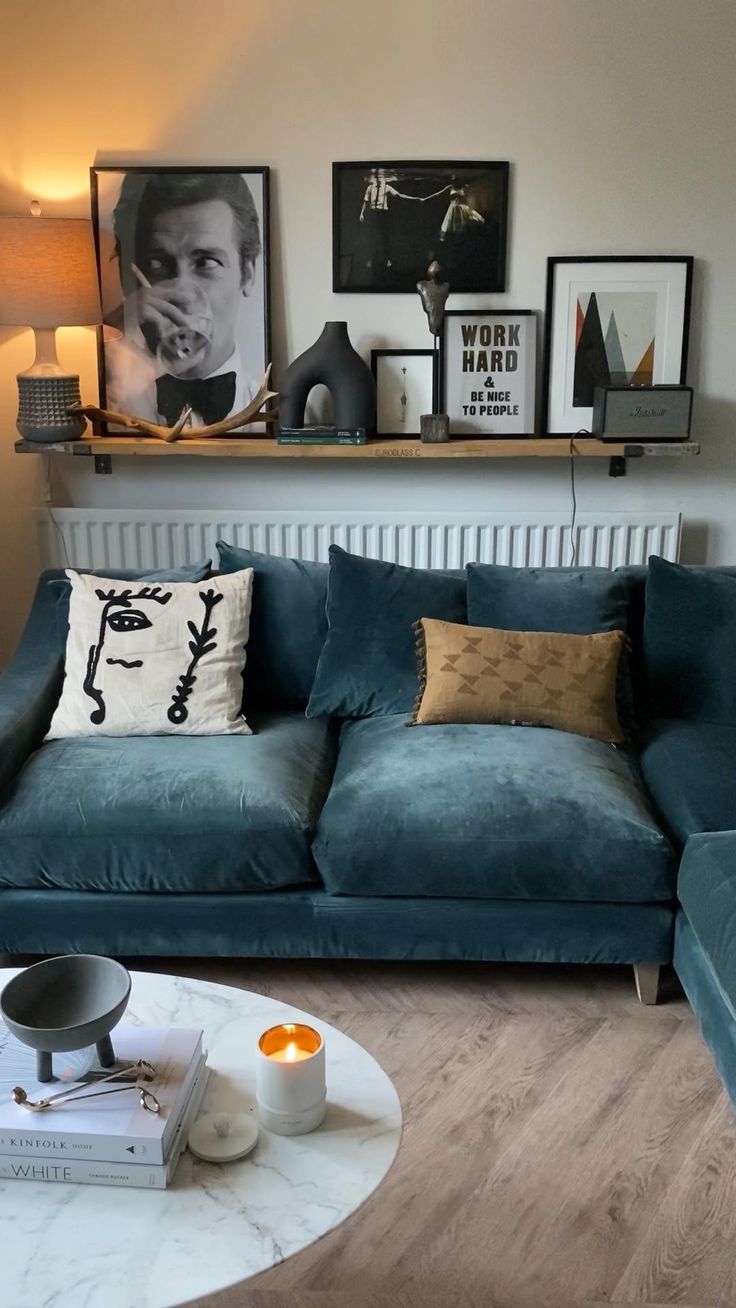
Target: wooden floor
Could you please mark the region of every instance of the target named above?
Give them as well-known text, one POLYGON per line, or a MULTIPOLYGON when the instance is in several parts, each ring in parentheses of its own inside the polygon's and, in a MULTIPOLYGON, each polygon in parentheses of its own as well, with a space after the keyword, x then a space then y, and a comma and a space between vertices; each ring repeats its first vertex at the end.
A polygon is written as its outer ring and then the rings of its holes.
POLYGON ((287 1262, 227 1292, 196 1301, 198 1308, 594 1308, 675 1304, 689 1308, 733 1308, 736 1304, 736 1121, 675 978, 666 979, 662 1004, 646 1009, 636 1001, 632 969, 466 965, 303 963, 146 960, 144 967, 236 984, 294 1003, 346 1031, 372 1052, 396 1083, 404 1111, 404 1136, 395 1164, 378 1190, 344 1225, 287 1262))

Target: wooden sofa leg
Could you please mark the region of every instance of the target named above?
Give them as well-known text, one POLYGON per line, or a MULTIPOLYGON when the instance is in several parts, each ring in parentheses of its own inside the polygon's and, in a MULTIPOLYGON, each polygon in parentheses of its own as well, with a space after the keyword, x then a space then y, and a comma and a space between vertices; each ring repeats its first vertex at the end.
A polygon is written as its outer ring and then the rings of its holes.
POLYGON ((634 965, 634 971, 637 994, 640 1002, 645 1005, 653 1005, 657 1004, 659 981, 660 967, 656 965, 641 965, 634 965))

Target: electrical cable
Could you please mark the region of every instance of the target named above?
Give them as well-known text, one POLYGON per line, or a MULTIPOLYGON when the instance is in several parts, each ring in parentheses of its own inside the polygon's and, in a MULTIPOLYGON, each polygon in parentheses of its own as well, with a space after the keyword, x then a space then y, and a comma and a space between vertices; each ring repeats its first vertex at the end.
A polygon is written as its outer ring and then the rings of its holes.
POLYGON ((572 510, 569 530, 570 536, 570 548, 571 552, 570 565, 572 567, 576 566, 577 556, 577 539, 575 530, 577 513, 577 500, 575 478, 575 459, 574 442, 575 436, 570 436, 569 458, 570 480, 572 510))
POLYGON ((569 457, 571 500, 572 506, 571 519, 569 528, 571 557, 570 566, 575 567, 577 562, 578 544, 576 532, 577 506, 577 497, 575 475, 575 460, 576 454, 574 442, 577 436, 590 436, 590 432, 585 429, 580 429, 570 436, 569 457))
POLYGON ((70 560, 65 537, 62 528, 55 515, 53 505, 54 495, 52 473, 52 458, 51 454, 46 454, 44 460, 46 484, 46 509, 48 517, 57 534, 64 560, 64 566, 68 568, 72 566, 70 560))

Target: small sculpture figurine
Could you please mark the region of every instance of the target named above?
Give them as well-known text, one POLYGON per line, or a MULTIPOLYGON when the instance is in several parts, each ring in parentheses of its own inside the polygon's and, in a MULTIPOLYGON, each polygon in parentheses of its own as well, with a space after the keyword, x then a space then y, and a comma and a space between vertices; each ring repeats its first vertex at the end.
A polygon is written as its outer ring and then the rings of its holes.
POLYGON ((438 262, 434 259, 430 264, 428 270, 428 278, 417 283, 417 287, 424 310, 427 316, 430 331, 436 341, 441 332, 444 316, 445 306, 450 290, 449 283, 441 280, 442 270, 438 262))
POLYGON ((447 415, 437 413, 438 397, 438 339, 442 329, 446 303, 450 290, 449 283, 442 280, 442 269, 437 261, 433 260, 429 265, 427 279, 418 282, 417 287, 423 308, 427 316, 430 331, 434 341, 433 414, 420 415, 420 429, 422 442, 435 443, 446 442, 449 437, 449 420, 447 415))

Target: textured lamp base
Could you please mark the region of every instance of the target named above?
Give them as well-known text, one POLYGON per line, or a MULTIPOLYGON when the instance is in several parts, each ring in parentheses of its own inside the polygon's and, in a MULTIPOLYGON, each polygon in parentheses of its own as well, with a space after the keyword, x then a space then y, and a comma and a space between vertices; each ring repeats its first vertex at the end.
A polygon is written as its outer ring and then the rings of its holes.
POLYGON ((59 374, 47 376, 32 376, 22 375, 18 377, 19 401, 17 428, 24 440, 39 443, 52 443, 81 438, 87 424, 83 416, 67 414, 67 407, 80 401, 79 377, 75 375, 59 374))

